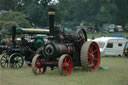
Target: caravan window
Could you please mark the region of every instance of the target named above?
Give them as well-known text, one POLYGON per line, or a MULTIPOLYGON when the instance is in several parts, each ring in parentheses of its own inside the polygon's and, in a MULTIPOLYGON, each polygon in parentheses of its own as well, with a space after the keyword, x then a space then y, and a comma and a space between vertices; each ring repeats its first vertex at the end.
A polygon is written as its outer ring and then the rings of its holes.
POLYGON ((107 48, 113 48, 113 43, 108 43, 107 46, 107 48))
POLYGON ((122 43, 120 43, 117 45, 121 47, 122 45, 122 43))

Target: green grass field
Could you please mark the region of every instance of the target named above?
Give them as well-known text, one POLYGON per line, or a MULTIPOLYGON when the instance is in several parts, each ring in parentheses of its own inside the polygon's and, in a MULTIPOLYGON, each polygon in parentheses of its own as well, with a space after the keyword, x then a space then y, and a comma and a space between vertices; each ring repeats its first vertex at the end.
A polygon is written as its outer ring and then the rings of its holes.
POLYGON ((101 60, 101 66, 105 67, 105 66, 109 67, 109 70, 99 70, 95 72, 85 72, 80 68, 74 68, 73 73, 69 76, 63 76, 59 75, 58 69, 56 69, 52 71, 49 68, 44 75, 34 75, 31 68, 26 65, 25 64, 23 68, 16 70, 17 69, 5 68, 7 69, 0 68, 0 85, 128 85, 128 57, 103 57, 101 60))

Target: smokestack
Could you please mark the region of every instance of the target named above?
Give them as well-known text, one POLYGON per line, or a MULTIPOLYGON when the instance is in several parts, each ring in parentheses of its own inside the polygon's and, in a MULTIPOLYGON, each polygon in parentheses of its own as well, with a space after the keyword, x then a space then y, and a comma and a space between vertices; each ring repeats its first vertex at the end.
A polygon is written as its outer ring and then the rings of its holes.
POLYGON ((12 42, 15 47, 15 43, 16 33, 16 26, 12 26, 12 42))
POLYGON ((48 12, 49 18, 49 23, 50 31, 50 35, 54 36, 54 18, 55 12, 54 8, 49 8, 48 12))

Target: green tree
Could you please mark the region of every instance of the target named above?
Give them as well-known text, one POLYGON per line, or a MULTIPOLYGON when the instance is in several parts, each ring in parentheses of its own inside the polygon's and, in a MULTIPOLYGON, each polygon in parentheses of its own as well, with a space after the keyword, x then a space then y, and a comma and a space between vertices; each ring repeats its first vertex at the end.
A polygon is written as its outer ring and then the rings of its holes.
POLYGON ((102 24, 105 23, 114 23, 116 18, 116 14, 118 10, 118 8, 115 2, 117 0, 78 0, 80 1, 76 0, 60 0, 60 3, 58 3, 58 11, 60 16, 62 20, 59 20, 63 23, 67 22, 71 22, 75 24, 75 25, 79 25, 80 23, 87 22, 91 24, 95 25, 96 29, 102 24))
POLYGON ((7 21, 5 22, 9 21, 13 21, 17 23, 20 27, 25 27, 23 28, 31 27, 31 25, 28 20, 27 20, 25 15, 23 13, 19 12, 14 12, 10 11, 8 12, 2 13, 0 16, 0 20, 3 21, 7 21))
POLYGON ((116 24, 120 24, 124 26, 122 27, 124 28, 126 29, 123 30, 127 30, 128 32, 128 28, 126 28, 124 27, 127 27, 124 25, 127 25, 128 21, 128 10, 127 12, 128 8, 128 5, 127 7, 128 1, 128 0, 116 0, 115 2, 118 8, 118 11, 116 15, 115 22, 116 24))
POLYGON ((0 0, 0 10, 4 10, 8 11, 9 10, 15 10, 16 6, 16 0, 0 0))
POLYGON ((22 0, 25 1, 21 3, 24 3, 23 7, 24 7, 22 11, 26 14, 27 18, 31 23, 32 25, 33 23, 35 27, 39 26, 37 27, 43 27, 48 26, 48 12, 47 14, 48 10, 48 4, 49 4, 51 0, 22 0))
POLYGON ((47 24, 48 19, 47 15, 48 17, 47 9, 38 3, 34 2, 30 2, 32 3, 28 5, 24 11, 24 12, 27 16, 27 17, 30 21, 32 23, 36 26, 46 26, 47 24))

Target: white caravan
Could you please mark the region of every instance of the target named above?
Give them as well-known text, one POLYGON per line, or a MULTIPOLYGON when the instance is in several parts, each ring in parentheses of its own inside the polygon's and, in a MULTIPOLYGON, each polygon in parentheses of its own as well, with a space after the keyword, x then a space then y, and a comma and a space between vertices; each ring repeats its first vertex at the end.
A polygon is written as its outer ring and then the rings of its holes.
POLYGON ((101 56, 123 56, 123 52, 124 48, 126 42, 128 42, 128 40, 123 38, 109 37, 99 37, 101 38, 97 38, 93 40, 93 41, 97 42, 100 49, 101 56))

